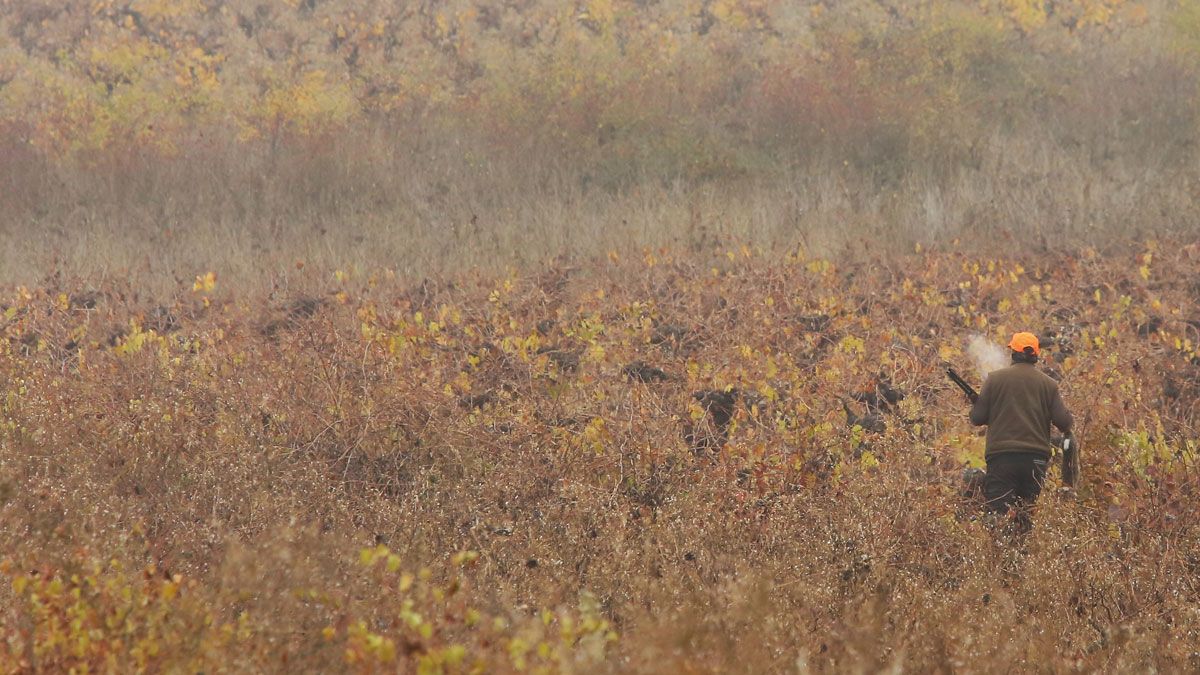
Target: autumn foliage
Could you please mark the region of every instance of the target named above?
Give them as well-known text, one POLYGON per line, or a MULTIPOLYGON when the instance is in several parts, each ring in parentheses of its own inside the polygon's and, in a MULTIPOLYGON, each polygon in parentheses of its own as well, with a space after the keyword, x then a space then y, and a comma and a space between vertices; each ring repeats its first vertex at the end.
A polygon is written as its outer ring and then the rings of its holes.
POLYGON ((1193 242, 1148 242, 1133 249, 979 256, 947 250, 883 256, 867 251, 825 259, 798 249, 778 256, 735 244, 704 253, 655 250, 501 276, 467 274, 415 284, 391 274, 296 270, 269 295, 242 292, 211 273, 187 281, 168 299, 147 297, 131 283, 52 279, 43 286, 6 289, 0 308, 0 525, 6 582, 0 589, 0 662, 5 671, 214 671, 509 672, 861 670, 1187 670, 1197 668, 1196 481, 1200 252, 1193 242), (1076 493, 1063 493, 1053 471, 1029 539, 1013 541, 962 492, 961 472, 982 462, 982 439, 966 422, 963 396, 942 375, 948 363, 979 382, 964 347, 975 333, 1000 343, 1015 329, 1034 330, 1079 422, 1085 477, 1076 493))
POLYGON ((908 247, 944 237, 989 237, 998 232, 1100 245, 1134 230, 1141 237, 1193 233, 1199 123, 1196 62, 1200 25, 1191 2, 1130 0, 947 0, 912 2, 737 0, 441 2, 187 0, 5 0, 0 6, 0 184, 9 198, 0 223, 13 242, 0 253, 6 278, 32 284, 36 263, 100 273, 137 270, 168 278, 212 269, 249 278, 319 254, 330 268, 359 264, 420 275, 491 263, 531 263, 563 253, 593 256, 633 241, 630 251, 726 235, 755 243, 837 248, 851 230, 908 247))
MULTIPOLYGON (((786 3, 767 0, 716 0, 643 3, 621 1, 480 3, 458 1, 402 4, 356 0, 261 3, 236 0, 39 2, 5 0, 0 20, 1 121, 38 150, 58 156, 134 147, 181 153, 199 135, 225 131, 244 141, 320 136, 385 119, 437 118, 486 127, 495 140, 538 130, 560 149, 616 143, 615 160, 668 131, 658 152, 696 153, 687 160, 689 171, 730 169, 710 162, 736 162, 704 126, 739 119, 751 129, 730 139, 774 142, 781 132, 836 136, 862 124, 921 145, 969 126, 1039 114, 1035 107, 1046 102, 1025 78, 1053 76, 1034 59, 1072 57, 1084 67, 1087 53, 1111 52, 1114 58, 1133 59, 1121 50, 1165 19, 1173 26, 1170 48, 1182 58, 1197 37, 1193 12, 1134 0, 1004 0, 922 3, 786 3)), ((1058 95, 1083 94, 1087 77, 1058 95)))
POLYGON ((1195 522, 1199 360, 1200 9, 1176 0, 438 0, 0 0, 0 673, 53 672, 923 672, 1200 671, 1200 535, 1195 522), (1079 424, 1084 479, 1069 492, 1053 470, 1028 538, 981 514, 962 472, 983 465, 983 438, 967 424, 964 397, 942 375, 949 364, 979 383, 966 346, 973 337, 1002 344, 1013 330, 1034 330, 1079 424))

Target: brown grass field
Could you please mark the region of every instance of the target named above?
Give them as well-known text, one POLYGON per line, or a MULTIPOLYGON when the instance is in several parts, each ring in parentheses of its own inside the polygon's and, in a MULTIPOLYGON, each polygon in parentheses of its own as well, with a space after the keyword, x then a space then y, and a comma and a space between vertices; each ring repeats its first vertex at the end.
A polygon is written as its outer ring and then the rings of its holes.
POLYGON ((205 274, 165 299, 147 297, 129 282, 95 286, 63 278, 4 292, 0 350, 0 536, 6 582, 0 588, 0 663, 6 671, 217 672, 355 671, 364 672, 805 672, 1186 671, 1200 667, 1196 453, 1200 367, 1200 249, 1162 240, 1127 250, 979 257, 947 250, 885 256, 864 251, 832 262, 796 251, 775 255, 740 246, 680 255, 660 250, 503 276, 469 275, 411 285, 390 276, 300 271, 271 293, 245 293, 205 274), (1027 541, 993 533, 960 492, 960 473, 981 462, 982 440, 965 420, 966 404, 940 370, 949 362, 979 381, 963 348, 974 333, 999 341, 1019 327, 1037 330, 1079 424, 1085 476, 1077 493, 1060 493, 1054 471, 1027 541), (883 380, 906 396, 883 413, 883 434, 848 425, 838 398, 876 390, 883 380))
POLYGON ((1200 527, 1197 523, 1200 368, 1200 6, 1196 0, 277 0, 0 0, 0 673, 551 673, 1200 672, 1200 527), (983 465, 984 442, 943 369, 952 365, 979 384, 970 341, 1004 344, 1016 329, 1039 333, 1082 440, 1083 482, 1072 492, 1053 469, 1028 537, 1016 538, 963 491, 963 471, 983 465))
POLYGON ((398 3, 370 0, 0 0, 0 282, 37 284, 53 269, 98 280, 136 278, 140 287, 163 295, 209 269, 243 289, 262 290, 299 260, 325 269, 392 270, 406 278, 535 267, 559 255, 580 259, 658 248, 710 250, 723 238, 828 255, 863 237, 898 251, 959 241, 996 256, 1017 243, 1067 251, 1116 241, 1196 237, 1200 183, 1200 8, 1183 0, 794 0, 438 0, 398 3))

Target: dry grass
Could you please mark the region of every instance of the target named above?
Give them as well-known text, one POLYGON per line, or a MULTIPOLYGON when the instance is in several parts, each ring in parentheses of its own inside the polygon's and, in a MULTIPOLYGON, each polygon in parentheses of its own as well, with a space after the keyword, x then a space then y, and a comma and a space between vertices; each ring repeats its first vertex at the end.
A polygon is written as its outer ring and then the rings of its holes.
POLYGON ((1198 16, 1187 4, 1165 0, 1070 0, 1045 17, 1035 3, 711 2, 597 0, 580 12, 552 0, 512 3, 241 2, 0 1, 0 577, 0 672, 325 672, 927 672, 1200 670, 1196 457, 1200 364, 1198 16), (1060 494, 1054 473, 1029 538, 1016 542, 960 494, 960 471, 982 461, 982 439, 965 422, 965 404, 941 374, 977 332, 997 341, 1016 328, 1039 331, 1081 426, 1086 477, 1078 494, 1060 494), (883 378, 907 394, 878 434, 846 423, 840 398, 867 398, 883 378))
POLYGON ((1158 237, 1195 238, 1200 181, 1197 45, 1200 23, 1186 4, 1160 0, 1070 0, 1041 22, 1033 3, 941 1, 923 4, 728 1, 708 4, 597 0, 586 17, 548 0, 490 9, 462 3, 408 7, 355 0, 274 5, 206 0, 168 11, 152 2, 135 19, 119 3, 71 1, 0 4, 0 282, 39 283, 49 270, 95 278, 129 278, 163 293, 197 273, 213 270, 242 288, 266 289, 299 260, 322 268, 391 269, 408 278, 539 264, 551 259, 635 252, 645 246, 708 249, 720 240, 832 253, 857 240, 900 251, 957 238, 972 245, 1060 249, 1158 237))
POLYGON ((10 164, 33 169, 9 177, 15 207, 0 216, 7 245, 0 252, 0 280, 38 284, 49 269, 94 279, 137 277, 141 286, 165 293, 192 275, 212 270, 242 286, 266 287, 300 262, 328 269, 389 269, 409 279, 476 269, 493 273, 559 258, 586 258, 614 251, 632 255, 645 246, 705 249, 730 240, 784 251, 797 245, 832 254, 847 246, 904 251, 919 243, 933 247, 957 240, 979 250, 1011 249, 1062 250, 1086 245, 1103 246, 1152 236, 1195 237, 1195 168, 1119 163, 1100 170, 1084 152, 1055 148, 1041 137, 1018 139, 996 136, 979 149, 980 165, 938 175, 916 165, 902 178, 881 185, 875 177, 837 161, 704 181, 648 176, 621 187, 595 186, 585 167, 559 164, 543 155, 471 160, 454 135, 438 148, 378 151, 370 148, 396 148, 389 133, 375 138, 348 137, 343 145, 312 151, 303 146, 273 155, 268 150, 234 146, 202 147, 178 159, 142 158, 130 166, 66 168, 44 165, 32 154, 10 164))
POLYGON ((464 275, 410 286, 390 274, 338 274, 310 264, 273 291, 244 291, 222 277, 153 297, 126 280, 93 285, 61 279, 5 292, 0 355, 0 529, 9 583, 0 588, 0 661, 9 670, 42 669, 269 671, 360 669, 365 672, 480 666, 493 673, 545 666, 554 671, 712 672, 1094 670, 1125 672, 1197 669, 1195 474, 1198 373, 1197 249, 1164 241, 1150 247, 976 258, 952 251, 888 258, 863 253, 836 261, 719 249, 536 268, 520 276, 464 275), (964 401, 941 375, 942 358, 964 366, 966 337, 979 330, 996 339, 1016 327, 1040 331, 1081 427, 1086 480, 1076 497, 1058 495, 1053 476, 1029 539, 1015 546, 993 535, 959 494, 959 471, 981 459, 982 441, 965 423, 964 401), (907 394, 881 436, 846 427, 837 396, 871 389, 880 373, 907 394), (738 390, 730 426, 722 433, 693 392, 738 390))

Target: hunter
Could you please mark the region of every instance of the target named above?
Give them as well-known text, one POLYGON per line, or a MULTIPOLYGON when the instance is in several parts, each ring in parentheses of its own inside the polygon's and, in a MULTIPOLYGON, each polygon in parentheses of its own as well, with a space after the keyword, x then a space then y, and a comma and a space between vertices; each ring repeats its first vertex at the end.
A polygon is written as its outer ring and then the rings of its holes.
POLYGON ((1071 414, 1062 400, 1057 383, 1035 367, 1040 354, 1039 342, 1032 333, 1015 333, 1010 343, 1012 365, 992 372, 987 377, 970 413, 971 424, 978 426, 987 425, 985 458, 987 469, 984 490, 987 511, 1005 515, 1014 510, 1018 530, 1026 532, 1032 527, 1030 509, 1040 494, 1050 456, 1050 429, 1051 423, 1066 435, 1070 434, 1073 422, 1071 414))

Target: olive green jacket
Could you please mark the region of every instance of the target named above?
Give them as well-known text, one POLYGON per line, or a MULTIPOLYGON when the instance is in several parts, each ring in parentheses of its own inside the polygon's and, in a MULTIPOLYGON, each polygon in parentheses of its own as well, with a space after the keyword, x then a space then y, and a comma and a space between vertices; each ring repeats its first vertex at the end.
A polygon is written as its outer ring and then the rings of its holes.
POLYGON ((976 426, 987 425, 985 459, 1007 453, 1039 453, 1049 457, 1051 444, 1050 429, 1051 423, 1065 434, 1069 432, 1073 422, 1071 414, 1062 399, 1056 382, 1031 364, 1016 363, 1011 366, 993 372, 988 376, 970 413, 970 422, 976 426))

